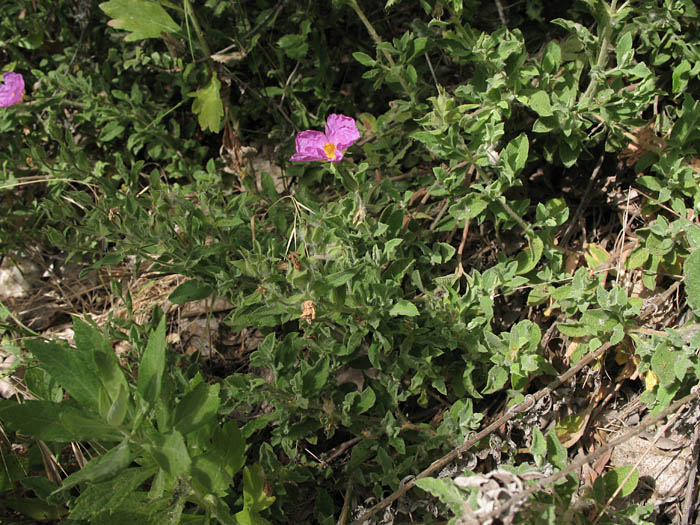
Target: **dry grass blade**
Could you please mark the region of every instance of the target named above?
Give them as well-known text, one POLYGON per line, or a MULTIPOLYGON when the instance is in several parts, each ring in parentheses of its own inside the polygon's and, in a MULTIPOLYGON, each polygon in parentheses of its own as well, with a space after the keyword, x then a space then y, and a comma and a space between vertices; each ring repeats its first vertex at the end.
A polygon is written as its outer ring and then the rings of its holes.
POLYGON ((62 479, 59 469, 66 475, 66 473, 56 458, 44 442, 40 440, 37 441, 41 455, 47 478, 54 483, 58 485, 60 484, 62 479))

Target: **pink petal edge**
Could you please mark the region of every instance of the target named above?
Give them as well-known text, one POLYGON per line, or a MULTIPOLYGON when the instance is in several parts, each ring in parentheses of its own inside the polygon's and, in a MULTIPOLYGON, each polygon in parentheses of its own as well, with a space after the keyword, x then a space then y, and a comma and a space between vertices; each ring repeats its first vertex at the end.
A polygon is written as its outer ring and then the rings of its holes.
POLYGON ((328 141, 324 133, 314 130, 306 130, 298 133, 295 141, 296 145, 296 153, 290 159, 290 161, 324 161, 328 160, 323 151, 323 145, 328 141))
POLYGON ((296 148, 296 153, 290 157, 290 161, 316 161, 339 162, 344 158, 344 151, 361 137, 354 118, 339 114, 330 114, 327 119, 324 133, 314 130, 305 130, 298 133, 295 140, 296 148), (323 147, 328 141, 336 145, 335 158, 331 159, 326 156, 323 147))
POLYGON ((340 114, 332 114, 328 116, 325 129, 327 137, 334 143, 339 150, 343 151, 347 149, 361 137, 355 121, 352 117, 340 114))

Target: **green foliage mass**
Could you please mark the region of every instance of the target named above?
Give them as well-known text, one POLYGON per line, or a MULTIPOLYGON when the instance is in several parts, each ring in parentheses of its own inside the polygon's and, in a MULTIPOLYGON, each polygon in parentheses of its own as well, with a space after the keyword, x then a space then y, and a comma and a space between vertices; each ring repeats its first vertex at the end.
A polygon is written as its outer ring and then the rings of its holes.
MULTIPOLYGON (((645 380, 643 399, 657 413, 689 390, 699 377, 697 318, 700 301, 700 188, 698 184, 700 35, 697 9, 691 0, 623 3, 588 0, 563 5, 553 14, 538 0, 512 4, 455 0, 318 2, 114 0, 38 0, 0 4, 0 67, 23 74, 27 88, 22 104, 0 110, 1 254, 9 259, 36 250, 58 265, 71 260, 86 272, 99 271, 114 298, 126 306, 126 316, 111 315, 103 325, 73 318, 74 344, 45 339, 25 328, 8 307, 0 310, 2 346, 22 359, 28 396, 0 401, 0 420, 9 440, 31 440, 24 456, 3 450, 2 505, 29 518, 77 523, 334 523, 342 516, 348 522, 462 443, 481 426, 493 403, 515 403, 566 369, 548 346, 554 332, 570 343, 572 364, 607 342, 625 350, 645 380), (132 271, 187 278, 169 297, 171 304, 224 297, 232 307, 223 320, 227 331, 255 341, 237 361, 213 367, 170 350, 167 315, 155 304, 149 321, 137 321, 132 293, 108 271, 128 264, 132 271), (339 163, 290 163, 296 131, 322 128, 331 112, 354 116, 362 136, 339 163), (646 329, 655 304, 645 300, 675 286, 691 306, 657 331, 646 329), (635 215, 621 220, 613 197, 642 199, 635 215), (44 473, 41 457, 67 458, 61 478, 44 473), (133 350, 121 361, 112 349, 118 341, 133 350), (602 242, 613 233, 622 248, 602 242)), ((478 475, 464 461, 453 476, 432 472, 393 513, 425 521, 466 518, 478 510, 478 475)), ((533 430, 524 460, 510 439, 475 446, 515 477, 567 468, 567 452, 554 431, 533 430)), ((635 491, 637 470, 619 466, 600 478, 582 497, 599 511, 600 523, 645 522, 652 508, 606 503, 635 491)), ((537 491, 515 517, 517 523, 557 523, 562 515, 583 523, 588 513, 574 503, 580 480, 570 473, 550 490, 537 491)))

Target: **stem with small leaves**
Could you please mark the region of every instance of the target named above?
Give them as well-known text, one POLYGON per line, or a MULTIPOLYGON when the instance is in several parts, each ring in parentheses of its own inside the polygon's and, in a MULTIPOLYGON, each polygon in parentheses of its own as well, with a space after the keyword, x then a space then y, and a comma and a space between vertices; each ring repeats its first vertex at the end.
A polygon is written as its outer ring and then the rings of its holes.
MULTIPOLYGON (((494 199, 495 202, 502 206, 505 211, 524 231, 528 239, 528 244, 535 236, 533 229, 510 207, 504 196, 502 199, 494 199)), ((474 166, 481 179, 488 184, 491 184, 491 179, 474 160, 468 148, 466 148, 466 154, 468 158, 468 162, 474 166)))
POLYGON ((599 37, 599 48, 597 60, 595 65, 591 70, 589 83, 581 98, 581 102, 586 101, 593 93, 594 89, 598 82, 599 78, 599 73, 606 65, 608 58, 608 49, 610 45, 613 30, 615 14, 617 13, 616 8, 617 0, 612 0, 611 4, 609 8, 604 27, 600 28, 599 37))
POLYGON ((184 6, 185 16, 192 21, 192 24, 203 52, 208 58, 211 54, 210 49, 205 39, 204 40, 204 35, 196 17, 195 16, 191 5, 190 0, 184 0, 184 6))
MULTIPOLYGON (((376 31, 373 26, 360 7, 357 0, 348 0, 348 3, 352 8, 365 26, 367 30, 377 46, 382 45, 382 39, 376 31)), ((413 99, 413 93, 409 88, 400 70, 397 75, 400 83, 403 89, 410 98, 413 99)), ((396 64, 388 51, 384 50, 382 51, 387 61, 392 69, 396 68, 396 64)))

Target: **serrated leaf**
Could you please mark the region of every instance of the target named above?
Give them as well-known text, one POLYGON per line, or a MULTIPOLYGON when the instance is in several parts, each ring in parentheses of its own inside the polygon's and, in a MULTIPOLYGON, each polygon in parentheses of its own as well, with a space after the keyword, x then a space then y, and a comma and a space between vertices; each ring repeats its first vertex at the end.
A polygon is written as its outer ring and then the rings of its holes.
POLYGON ((216 133, 221 129, 224 112, 220 91, 221 84, 216 74, 212 74, 210 81, 207 85, 189 95, 195 98, 192 107, 193 114, 197 115, 200 126, 203 131, 208 129, 216 133))
POLYGON ((353 391, 346 394, 343 404, 343 412, 348 414, 357 415, 365 412, 373 406, 376 400, 376 395, 371 388, 367 387, 363 392, 353 391))
POLYGON ((146 0, 112 0, 98 5, 111 19, 107 24, 112 27, 130 32, 125 38, 126 41, 133 41, 151 38, 160 38, 162 33, 176 33, 180 28, 160 4, 146 0))
POLYGON ((393 305, 389 312, 390 316, 406 316, 411 317, 418 316, 419 312, 417 308, 414 304, 407 300, 401 298, 397 303, 393 305))
POLYGON ((469 194, 458 203, 459 207, 457 205, 450 207, 450 214, 458 220, 471 219, 477 217, 488 207, 489 201, 486 197, 479 193, 474 192, 469 194))
POLYGON ((557 127, 558 123, 554 117, 541 117, 534 122, 532 126, 532 131, 536 133, 547 133, 551 131, 557 127))
POLYGON ((384 249, 383 251, 390 259, 394 257, 394 253, 397 247, 403 243, 404 239, 398 238, 394 238, 387 241, 384 245, 384 249))
POLYGON ((76 416, 81 416, 81 410, 65 404, 39 400, 30 400, 20 404, 10 401, 1 400, 0 405, 0 420, 14 429, 33 438, 51 442, 69 442, 77 437, 74 431, 65 427, 61 415, 72 411, 76 416))
POLYGON ((431 258, 431 262, 435 259, 435 264, 439 264, 448 262, 453 257, 456 252, 456 248, 448 243, 438 242, 433 245, 434 250, 431 258))
POLYGON ((643 175, 638 178, 638 182, 645 187, 654 191, 660 191, 663 189, 664 185, 659 179, 653 176, 643 175))
POLYGON ((570 145, 565 138, 559 142, 559 156, 564 166, 568 168, 572 166, 577 162, 578 156, 581 152, 581 148, 580 144, 570 145))
POLYGON ((191 468, 191 474, 194 481, 205 489, 206 493, 213 494, 221 498, 225 497, 228 488, 233 480, 231 476, 227 473, 226 469, 221 468, 221 458, 214 453, 210 452, 194 457, 191 468))
POLYGON ((592 308, 582 313, 580 321, 587 329, 589 334, 595 334, 608 331, 613 330, 618 323, 616 319, 608 312, 602 309, 592 308))
POLYGON ((633 39, 632 36, 632 32, 628 31, 623 34, 618 40, 616 47, 615 45, 616 59, 618 67, 623 67, 627 65, 632 57, 630 53, 632 50, 633 39))
POLYGON ((41 367, 65 389, 79 403, 83 406, 90 409, 99 414, 98 393, 104 390, 102 383, 91 366, 87 355, 83 351, 69 349, 57 343, 37 340, 28 340, 25 345, 39 361, 41 367))
POLYGON ((438 479, 430 478, 423 478, 416 481, 416 486, 428 492, 439 499, 442 503, 446 504, 455 515, 459 518, 463 517, 464 511, 467 505, 466 497, 454 483, 453 479, 448 479, 442 478, 438 479))
POLYGON ((119 508, 122 502, 127 498, 144 482, 155 473, 155 468, 149 468, 139 467, 126 469, 119 473, 114 479, 104 482, 91 484, 80 494, 71 508, 70 519, 81 520, 90 520, 106 512, 112 512, 119 508))

